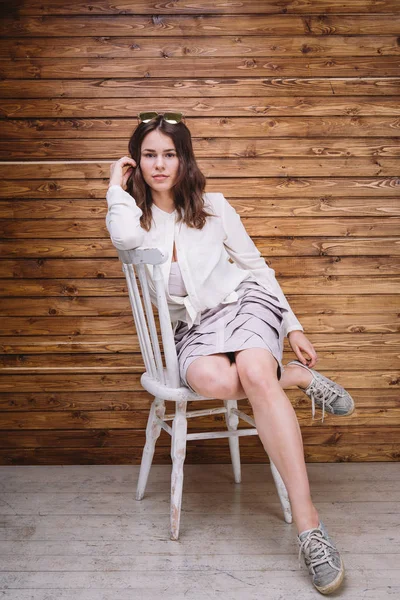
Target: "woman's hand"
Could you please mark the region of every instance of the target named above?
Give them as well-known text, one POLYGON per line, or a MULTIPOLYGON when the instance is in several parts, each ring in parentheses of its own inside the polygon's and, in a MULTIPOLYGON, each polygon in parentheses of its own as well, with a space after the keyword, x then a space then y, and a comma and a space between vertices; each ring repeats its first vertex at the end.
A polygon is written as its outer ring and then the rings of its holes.
POLYGON ((318 359, 317 354, 312 344, 301 330, 292 330, 288 335, 289 342, 292 349, 301 363, 311 368, 315 365, 318 359), (308 356, 307 358, 304 354, 308 356))
POLYGON ((127 181, 133 170, 137 166, 135 160, 127 156, 124 156, 117 161, 112 163, 110 166, 110 178, 109 187, 112 185, 120 185, 124 190, 126 186, 127 181), (127 168, 124 173, 124 171, 127 166, 127 168))

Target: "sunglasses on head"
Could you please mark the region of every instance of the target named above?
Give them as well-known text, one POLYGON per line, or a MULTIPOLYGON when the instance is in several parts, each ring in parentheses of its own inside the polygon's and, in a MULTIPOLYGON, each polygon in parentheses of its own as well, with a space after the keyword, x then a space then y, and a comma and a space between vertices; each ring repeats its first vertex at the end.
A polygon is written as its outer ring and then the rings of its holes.
POLYGON ((162 116, 165 121, 171 124, 176 124, 182 121, 184 121, 184 117, 183 113, 179 112, 166 112, 162 113, 155 111, 149 111, 147 112, 139 112, 138 117, 139 123, 147 123, 154 119, 158 116, 162 116))

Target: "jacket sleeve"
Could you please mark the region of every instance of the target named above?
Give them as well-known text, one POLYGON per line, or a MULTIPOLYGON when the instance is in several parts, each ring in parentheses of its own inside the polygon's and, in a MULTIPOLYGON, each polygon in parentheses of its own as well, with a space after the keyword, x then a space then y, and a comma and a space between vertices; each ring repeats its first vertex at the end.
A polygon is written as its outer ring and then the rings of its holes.
POLYGON ((277 297, 283 307, 287 309, 283 314, 283 329, 285 337, 290 331, 297 330, 303 330, 303 328, 293 312, 280 286, 275 277, 275 271, 267 265, 260 252, 248 234, 241 220, 240 216, 230 203, 229 203, 221 193, 223 199, 222 204, 221 216, 225 233, 224 245, 227 252, 237 265, 242 269, 251 271, 256 278, 258 282, 277 297))
POLYGON ((143 213, 141 209, 137 206, 134 198, 119 185, 111 185, 108 189, 106 196, 108 207, 108 211, 106 215, 106 226, 109 232, 113 245, 120 250, 130 250, 140 246, 143 243, 145 234, 143 229, 140 224, 140 218, 143 213))

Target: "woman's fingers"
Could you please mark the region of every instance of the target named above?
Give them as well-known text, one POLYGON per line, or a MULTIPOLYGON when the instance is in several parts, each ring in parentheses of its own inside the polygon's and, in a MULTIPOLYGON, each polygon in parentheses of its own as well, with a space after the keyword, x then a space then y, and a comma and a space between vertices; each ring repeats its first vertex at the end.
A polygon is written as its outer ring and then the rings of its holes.
POLYGON ((128 167, 128 168, 125 173, 123 177, 123 181, 124 185, 126 185, 128 180, 130 176, 133 171, 133 167, 128 167))
POLYGON ((122 168, 127 165, 134 167, 136 167, 136 161, 130 157, 124 156, 110 165, 110 170, 112 170, 115 168, 122 168))
POLYGON ((317 355, 313 347, 311 345, 311 348, 306 350, 306 352, 309 358, 305 360, 307 360, 307 365, 308 367, 312 367, 316 364, 317 360, 317 355))
POLYGON ((296 346, 295 351, 296 354, 301 363, 309 367, 311 367, 315 365, 317 361, 317 356, 315 350, 307 347, 307 348, 296 346))
POLYGON ((126 183, 127 180, 132 170, 132 169, 136 167, 136 161, 128 156, 124 156, 110 165, 110 181, 113 177, 113 181, 120 183, 126 183))
POLYGON ((127 156, 125 156, 121 158, 118 162, 121 162, 121 166, 124 166, 128 164, 134 167, 136 166, 136 161, 133 159, 127 156))
POLYGON ((294 334, 288 339, 292 349, 301 363, 306 366, 311 367, 315 365, 318 359, 317 354, 314 347, 308 338, 303 334, 292 333, 294 334))

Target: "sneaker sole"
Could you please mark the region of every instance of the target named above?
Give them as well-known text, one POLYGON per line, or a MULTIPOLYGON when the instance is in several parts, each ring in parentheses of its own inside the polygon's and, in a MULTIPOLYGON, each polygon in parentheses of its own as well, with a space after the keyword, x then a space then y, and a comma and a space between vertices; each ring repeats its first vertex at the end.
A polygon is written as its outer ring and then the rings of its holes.
MULTIPOLYGON (((352 414, 355 410, 355 406, 353 406, 351 410, 346 413, 344 413, 340 415, 335 415, 338 416, 348 416, 352 414)), ((332 414, 331 412, 330 414, 332 414)))
POLYGON ((319 592, 325 595, 332 593, 340 587, 343 581, 345 573, 344 566, 342 559, 341 560, 341 570, 335 580, 326 586, 318 586, 314 584, 314 585, 319 592))

